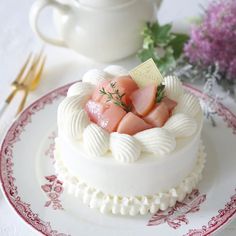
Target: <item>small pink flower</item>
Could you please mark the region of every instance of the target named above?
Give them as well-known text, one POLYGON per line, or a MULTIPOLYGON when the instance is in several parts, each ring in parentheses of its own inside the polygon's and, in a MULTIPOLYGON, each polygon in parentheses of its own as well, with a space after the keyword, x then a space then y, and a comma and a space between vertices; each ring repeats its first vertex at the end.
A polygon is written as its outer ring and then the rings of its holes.
POLYGON ((59 196, 57 193, 52 192, 51 194, 50 192, 48 196, 53 200, 57 199, 59 196))
POLYGON ((54 187, 54 191, 60 194, 61 193, 63 192, 63 187, 59 185, 58 185, 54 187))
POLYGON ((45 176, 45 179, 49 180, 51 182, 55 181, 57 178, 57 176, 56 175, 52 175, 50 176, 45 176))
POLYGON ((53 208, 54 210, 61 209, 62 209, 62 205, 59 203, 53 203, 53 208))
POLYGON ((64 183, 59 180, 57 180, 57 183, 61 185, 64 185, 62 184, 64 183))
POLYGON ((49 207, 50 206, 52 202, 51 201, 47 201, 44 206, 47 207, 49 207))
POLYGON ((46 184, 44 185, 42 185, 41 188, 42 188, 44 192, 50 192, 52 189, 52 185, 46 184))

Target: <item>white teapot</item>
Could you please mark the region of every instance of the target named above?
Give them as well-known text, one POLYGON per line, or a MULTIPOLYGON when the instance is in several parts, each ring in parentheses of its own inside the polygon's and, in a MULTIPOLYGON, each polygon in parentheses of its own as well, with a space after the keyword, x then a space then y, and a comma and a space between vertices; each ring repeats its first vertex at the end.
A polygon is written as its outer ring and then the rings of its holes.
POLYGON ((146 21, 156 21, 157 10, 160 5, 161 0, 60 0, 60 2, 55 0, 37 0, 33 5, 30 12, 30 21, 33 31, 43 40, 48 43, 73 49, 83 55, 98 61, 109 62, 123 58, 133 54, 141 47, 142 41, 142 37, 140 33, 146 21), (48 6, 53 7, 53 15, 54 23, 61 39, 53 39, 43 34, 38 25, 38 19, 41 11, 48 6))

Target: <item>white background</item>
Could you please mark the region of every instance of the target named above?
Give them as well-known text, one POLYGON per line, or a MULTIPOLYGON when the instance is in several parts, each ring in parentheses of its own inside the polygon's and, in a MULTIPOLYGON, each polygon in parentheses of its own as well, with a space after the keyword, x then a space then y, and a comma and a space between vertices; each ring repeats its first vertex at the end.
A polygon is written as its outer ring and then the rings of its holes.
MULTIPOLYGON (((33 0, 1 0, 0 3, 0 103, 10 91, 9 83, 13 80, 23 61, 29 52, 39 50, 42 44, 34 35, 31 30, 28 21, 28 13, 33 0)), ((47 54, 47 64, 41 85, 28 99, 28 104, 46 92, 52 89, 71 81, 79 79, 82 74, 88 69, 94 67, 102 67, 102 65, 79 56, 73 52, 68 50, 47 46, 45 50, 47 54)), ((161 23, 173 22, 175 30, 182 31, 189 31, 190 27, 190 19, 202 13, 201 6, 206 6, 210 0, 164 0, 158 16, 161 23)), ((3 198, 2 194, 0 194, 0 235, 18 236, 35 235, 39 235, 26 225, 23 222, 10 208, 7 203, 3 198)), ((219 235, 231 236, 236 235, 236 222, 234 221, 225 228, 219 235)), ((46 31, 51 31, 50 14, 50 10, 44 14, 41 22, 46 31)), ((131 57, 117 63, 125 66, 129 69, 139 62, 135 57, 131 57)), ((15 110, 17 103, 17 98, 8 111, 3 121, 9 120, 15 110)), ((227 100, 226 104, 236 112, 235 106, 231 100, 227 100)), ((2 128, 0 122, 0 129, 2 128)))

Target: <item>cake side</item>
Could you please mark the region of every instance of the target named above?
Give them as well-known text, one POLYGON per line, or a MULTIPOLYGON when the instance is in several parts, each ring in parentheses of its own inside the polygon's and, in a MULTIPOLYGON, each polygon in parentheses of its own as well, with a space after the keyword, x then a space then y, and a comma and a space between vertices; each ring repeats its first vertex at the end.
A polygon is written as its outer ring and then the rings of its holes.
POLYGON ((205 160, 206 155, 204 151, 204 147, 201 142, 200 144, 197 156, 197 160, 193 169, 190 174, 183 179, 177 186, 166 191, 162 191, 153 195, 131 196, 123 196, 106 194, 96 188, 93 188, 86 183, 71 174, 71 172, 65 167, 63 162, 61 159, 60 147, 56 146, 54 154, 55 158, 55 168, 59 179, 63 181, 65 189, 67 189, 68 193, 72 194, 82 200, 84 204, 88 205, 91 208, 98 209, 102 213, 108 213, 134 216, 138 214, 144 215, 149 212, 154 213, 159 210, 165 210, 169 207, 174 206, 177 201, 181 201, 185 198, 186 194, 190 193, 196 186, 202 177, 202 172, 204 168, 206 159, 205 160))
POLYGON ((92 187, 100 190, 107 194, 127 196, 150 195, 167 190, 179 184, 186 176, 190 174, 193 169, 196 162, 198 149, 199 145, 202 122, 202 118, 199 114, 198 118, 199 122, 198 131, 192 136, 186 139, 177 140, 176 148, 174 152, 166 156, 162 156, 157 154, 146 153, 142 153, 141 158, 132 164, 119 163, 113 158, 111 152, 99 157, 92 157, 86 154, 86 152, 81 141, 73 142, 63 135, 59 136, 56 141, 61 154, 61 159, 71 174, 92 187))

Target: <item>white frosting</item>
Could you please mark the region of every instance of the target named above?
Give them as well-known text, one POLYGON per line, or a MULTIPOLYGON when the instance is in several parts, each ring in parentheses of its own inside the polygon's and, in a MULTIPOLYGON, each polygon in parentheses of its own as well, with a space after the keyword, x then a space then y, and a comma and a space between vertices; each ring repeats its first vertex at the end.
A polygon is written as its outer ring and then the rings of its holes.
POLYGON ((71 114, 68 114, 63 122, 62 126, 63 126, 62 128, 69 138, 77 140, 82 138, 82 135, 84 130, 89 124, 90 123, 89 118, 86 112, 82 109, 75 111, 71 114))
MULTIPOLYGON (((200 180, 202 176, 202 172, 205 164, 205 159, 206 155, 204 151, 204 147, 201 143, 198 153, 198 157, 194 167, 192 171, 181 181, 175 186, 165 191, 156 192, 156 193, 152 195, 130 196, 129 197, 123 196, 114 195, 105 193, 96 188, 90 186, 75 176, 68 170, 64 164, 60 154, 58 145, 56 145, 55 154, 54 152, 55 160, 55 168, 59 179, 63 181, 63 185, 67 190, 69 194, 73 194, 81 199, 86 204, 90 207, 97 209, 102 213, 108 213, 126 215, 134 216, 139 214, 143 215, 149 212, 153 214, 160 209, 164 210, 175 205, 176 201, 182 201, 186 195, 192 191, 200 180)), ((139 174, 142 175, 141 171, 139 174)))
POLYGON ((66 121, 66 117, 75 112, 76 111, 83 109, 87 101, 87 96, 79 95, 75 95, 77 96, 66 97, 65 99, 61 100, 63 101, 59 104, 57 114, 57 118, 59 129, 62 124, 65 119, 66 121))
POLYGON ((88 71, 83 75, 82 80, 83 82, 87 82, 93 84, 93 85, 97 85, 102 81, 107 78, 107 76, 105 72, 101 70, 96 69, 92 69, 88 71))
POLYGON ((67 93, 67 97, 69 97, 77 95, 81 95, 87 98, 89 98, 92 94, 95 88, 96 87, 92 84, 87 82, 80 83, 82 82, 78 82, 76 83, 71 86, 70 87, 67 93))
POLYGON ((93 156, 99 156, 104 154, 108 151, 109 147, 109 134, 103 129, 97 125, 93 123, 89 124, 83 133, 83 144, 85 148, 85 149, 88 153, 89 154, 93 156))
POLYGON ((125 75, 128 75, 129 72, 123 67, 118 65, 111 65, 107 66, 104 70, 104 72, 105 72, 109 75, 107 76, 114 77, 125 75))
POLYGON ((131 136, 126 134, 122 134, 115 132, 116 133, 111 133, 110 138, 110 148, 112 152, 115 159, 119 161, 124 163, 128 163, 135 162, 140 156, 140 154, 141 150, 139 145, 135 138, 131 136))
POLYGON ((193 117, 195 117, 201 110, 200 104, 198 99, 193 95, 189 93, 186 93, 182 96, 181 96, 176 107, 174 111, 175 115, 177 113, 184 113, 189 115, 193 117))
POLYGON ((182 138, 191 136, 196 132, 197 128, 197 122, 190 116, 186 114, 182 113, 177 113, 170 117, 166 123, 165 122, 164 128, 174 135, 177 138, 182 138))
POLYGON ((169 98, 175 101, 178 101, 179 97, 183 95, 183 87, 181 82, 177 77, 173 76, 167 76, 166 78, 165 76, 163 83, 165 86, 165 95, 169 98))
POLYGON ((153 129, 148 129, 138 133, 133 136, 140 142, 141 148, 142 150, 146 152, 150 152, 155 154, 164 155, 170 153, 174 150, 176 146, 176 142, 174 136, 166 130, 162 128, 151 128, 153 129))

